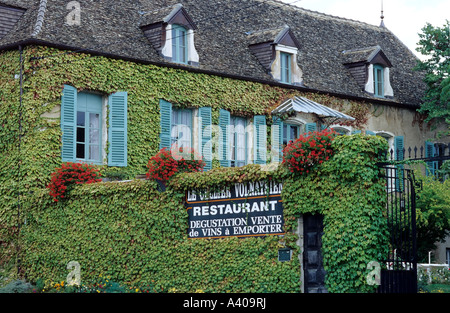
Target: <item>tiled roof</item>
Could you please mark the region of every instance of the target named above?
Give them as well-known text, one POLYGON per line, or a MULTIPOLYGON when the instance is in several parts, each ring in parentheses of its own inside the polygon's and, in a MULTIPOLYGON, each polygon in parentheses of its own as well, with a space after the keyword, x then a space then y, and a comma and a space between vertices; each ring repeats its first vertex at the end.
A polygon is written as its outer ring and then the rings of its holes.
POLYGON ((23 40, 32 39, 48 44, 79 49, 148 62, 172 64, 163 58, 144 35, 140 26, 166 18, 177 4, 181 4, 195 24, 195 46, 199 56, 199 64, 193 68, 198 71, 204 71, 248 79, 271 82, 275 81, 250 50, 249 46, 256 39, 260 40, 266 36, 271 40, 287 25, 300 44, 298 64, 303 73, 303 88, 363 98, 372 99, 353 78, 344 64, 347 58, 365 58, 370 51, 350 52, 367 47, 379 46, 392 65, 391 72, 391 84, 394 90, 394 99, 385 100, 405 105, 419 106, 424 88, 421 74, 412 70, 418 58, 392 33, 386 28, 311 11, 270 0, 124 0, 120 1, 106 0, 78 0, 81 7, 81 26, 71 26, 65 23, 69 10, 63 0, 0 0, 0 3, 28 9, 11 32, 0 40, 0 47, 6 47, 23 40))

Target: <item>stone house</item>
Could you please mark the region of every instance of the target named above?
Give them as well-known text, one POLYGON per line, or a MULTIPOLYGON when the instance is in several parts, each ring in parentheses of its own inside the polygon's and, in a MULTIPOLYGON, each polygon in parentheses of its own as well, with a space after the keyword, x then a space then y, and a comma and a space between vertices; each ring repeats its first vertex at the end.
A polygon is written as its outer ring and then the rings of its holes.
MULTIPOLYGON (((207 166, 240 166, 250 163, 265 164, 270 160, 260 147, 273 142, 287 143, 305 132, 328 127, 347 135, 361 132, 386 138, 392 150, 437 143, 448 145, 448 138, 436 139, 439 132, 446 128, 437 122, 423 123, 424 117, 417 112, 425 89, 421 73, 413 70, 418 59, 388 28, 310 11, 276 1, 260 0, 235 0, 217 1, 195 0, 56 1, 46 0, 0 0, 0 49, 4 57, 17 64, 13 77, 9 76, 13 84, 23 83, 21 102, 23 108, 34 106, 39 115, 32 126, 44 133, 49 129, 58 130, 60 136, 43 142, 43 146, 56 147, 45 151, 36 159, 49 158, 54 165, 64 161, 82 161, 109 167, 129 168, 133 175, 142 173, 149 156, 162 147, 169 147, 174 142, 197 149, 207 156, 213 155, 213 146, 205 144, 215 135, 208 125, 217 124, 221 130, 233 124, 235 132, 220 136, 217 158, 208 159, 207 166), (140 67, 119 81, 109 82, 128 66, 140 67), (133 88, 130 82, 146 70, 152 75, 133 88), (83 58, 110 64, 104 68, 82 65, 83 58), (45 76, 45 71, 51 71, 59 66, 67 71, 63 74, 45 76), (153 98, 142 99, 135 91, 144 88, 153 98), (200 90, 208 78, 215 81, 211 90, 200 90), (178 73, 164 86, 159 86, 167 74, 178 73), (281 126, 279 133, 265 131, 269 125, 281 126), (146 120, 140 110, 157 113, 146 120), (270 90, 273 94, 258 98, 263 90, 270 90), (40 77, 46 77, 46 87, 39 83, 40 77), (145 135, 145 144, 137 141, 145 135), (103 81, 103 90, 96 78, 103 81)), ((43 172, 35 171, 34 176, 46 175, 50 170, 42 164, 43 172)), ((37 180, 28 183, 43 187, 46 179, 37 180)))

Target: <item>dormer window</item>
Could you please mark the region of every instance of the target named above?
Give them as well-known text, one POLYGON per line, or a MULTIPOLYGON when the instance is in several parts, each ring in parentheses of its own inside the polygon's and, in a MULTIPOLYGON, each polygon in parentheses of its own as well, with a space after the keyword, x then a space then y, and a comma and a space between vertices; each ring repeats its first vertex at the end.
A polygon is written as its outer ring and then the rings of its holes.
POLYGON ((384 68, 380 65, 377 64, 373 66, 373 77, 374 91, 374 95, 378 97, 384 97, 384 68))
POLYGON ((291 63, 292 55, 288 53, 284 52, 280 52, 280 62, 281 82, 284 83, 290 84, 292 80, 291 65, 291 63))
POLYGON ((379 46, 372 47, 350 50, 343 51, 344 64, 358 84, 366 92, 376 97, 385 98, 391 98, 394 96, 390 81, 390 68, 393 66, 379 46))
POLYGON ((198 65, 199 61, 199 57, 194 44, 194 32, 197 28, 192 19, 180 3, 169 7, 146 13, 143 17, 143 22, 141 22, 141 28, 147 38, 156 50, 161 54, 163 58, 170 62, 191 65, 198 65))
POLYGON ((171 37, 172 45, 172 60, 173 62, 186 64, 188 60, 187 56, 188 56, 187 34, 187 30, 183 26, 177 25, 172 25, 172 39, 171 37))
POLYGON ((301 85, 303 80, 303 75, 302 71, 298 65, 297 60, 300 45, 290 28, 286 25, 276 29, 271 29, 247 33, 249 44, 249 48, 257 58, 266 70, 273 78, 273 79, 282 83, 290 84, 301 85))

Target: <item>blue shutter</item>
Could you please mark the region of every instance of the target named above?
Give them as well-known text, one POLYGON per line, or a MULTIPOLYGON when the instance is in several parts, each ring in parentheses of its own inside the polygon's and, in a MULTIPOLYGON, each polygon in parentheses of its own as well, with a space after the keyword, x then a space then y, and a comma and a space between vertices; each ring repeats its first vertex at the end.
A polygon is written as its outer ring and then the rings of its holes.
POLYGON ((172 104, 164 100, 160 100, 160 149, 165 148, 169 149, 170 151, 171 145, 171 138, 172 116, 172 104))
POLYGON ((199 152, 202 156, 203 160, 205 161, 205 165, 204 170, 206 171, 212 169, 212 132, 211 107, 203 107, 199 109, 199 116, 201 119, 199 134, 200 139, 199 142, 199 152))
MULTIPOLYGON (((425 157, 428 158, 432 158, 432 157, 436 156, 436 150, 435 146, 432 142, 426 141, 425 144, 425 157)), ((426 175, 429 176, 434 176, 438 167, 438 162, 436 161, 426 161, 427 168, 426 169, 426 175)))
POLYGON ((366 135, 375 136, 376 135, 375 132, 368 130, 366 130, 366 135))
POLYGON ((273 117, 273 126, 271 134, 272 152, 273 153, 272 158, 272 162, 281 162, 282 160, 282 155, 283 133, 283 122, 280 117, 274 116, 273 117))
MULTIPOLYGON (((398 136, 394 137, 394 152, 395 160, 400 161, 404 160, 404 137, 402 136, 398 136)), ((403 190, 403 165, 396 165, 397 170, 396 171, 396 190, 399 192, 403 190)))
POLYGON ((62 140, 62 144, 61 153, 63 162, 75 162, 76 156, 76 133, 77 99, 77 89, 71 86, 65 85, 63 91, 61 105, 61 120, 62 140))
POLYGON ((109 142, 108 165, 113 166, 123 167, 127 166, 127 92, 116 92, 118 93, 111 94, 108 99, 109 113, 109 121, 108 138, 109 142))
POLYGON ((254 146, 255 144, 254 153, 254 164, 266 164, 267 142, 267 136, 266 117, 263 115, 258 115, 254 117, 254 146))
POLYGON ((221 167, 230 167, 231 163, 229 156, 229 135, 228 130, 229 132, 230 118, 230 112, 225 110, 221 109, 219 113, 219 126, 220 130, 219 141, 219 159, 221 167))
POLYGON ((361 134, 361 130, 353 130, 351 133, 352 135, 357 134, 361 134))
POLYGON ((396 136, 394 139, 394 147, 395 151, 394 152, 395 156, 395 160, 399 161, 404 160, 404 137, 402 136, 396 136))
POLYGON ((317 127, 316 123, 307 123, 305 126, 305 132, 307 132, 305 133, 312 132, 316 131, 317 127))

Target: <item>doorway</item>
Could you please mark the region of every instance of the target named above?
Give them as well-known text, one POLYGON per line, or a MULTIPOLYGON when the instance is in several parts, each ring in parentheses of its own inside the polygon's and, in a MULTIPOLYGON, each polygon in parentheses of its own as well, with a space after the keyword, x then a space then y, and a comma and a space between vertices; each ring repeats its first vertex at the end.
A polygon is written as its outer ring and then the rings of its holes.
POLYGON ((323 267, 322 246, 323 224, 323 215, 317 214, 312 214, 308 213, 303 215, 303 235, 304 240, 303 249, 304 285, 304 293, 327 293, 327 290, 325 286, 325 279, 326 273, 323 267))

